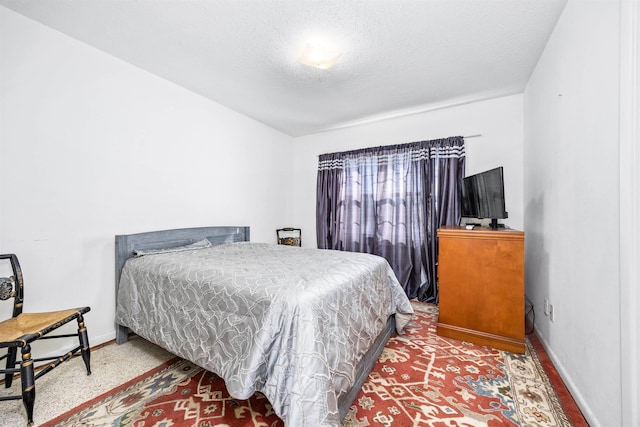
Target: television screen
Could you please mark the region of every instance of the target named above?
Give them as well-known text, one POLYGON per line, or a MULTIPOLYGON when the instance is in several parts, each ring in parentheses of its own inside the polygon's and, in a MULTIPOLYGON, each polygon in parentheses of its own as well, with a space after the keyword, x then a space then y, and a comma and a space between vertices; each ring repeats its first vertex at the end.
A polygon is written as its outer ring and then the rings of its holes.
POLYGON ((498 228, 497 219, 503 219, 508 217, 505 206, 503 174, 503 166, 463 178, 461 206, 461 212, 463 217, 477 218, 482 219, 492 219, 491 228, 498 228))

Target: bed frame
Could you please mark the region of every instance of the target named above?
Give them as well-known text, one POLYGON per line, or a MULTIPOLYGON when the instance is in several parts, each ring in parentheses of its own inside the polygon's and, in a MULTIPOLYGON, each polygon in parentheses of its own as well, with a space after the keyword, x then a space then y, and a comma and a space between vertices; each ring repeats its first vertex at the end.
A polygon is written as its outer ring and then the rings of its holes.
MULTIPOLYGON (((115 236, 115 279, 116 301, 121 273, 126 261, 134 255, 134 250, 162 249, 190 244, 206 238, 214 245, 226 243, 250 241, 250 228, 246 226, 235 227, 229 226, 205 227, 165 230, 115 236)), ((358 364, 354 385, 337 401, 341 420, 345 416, 378 359, 389 339, 395 331, 395 315, 388 318, 386 326, 369 350, 358 364)), ((121 344, 128 340, 129 329, 125 326, 116 324, 116 343, 121 344)))

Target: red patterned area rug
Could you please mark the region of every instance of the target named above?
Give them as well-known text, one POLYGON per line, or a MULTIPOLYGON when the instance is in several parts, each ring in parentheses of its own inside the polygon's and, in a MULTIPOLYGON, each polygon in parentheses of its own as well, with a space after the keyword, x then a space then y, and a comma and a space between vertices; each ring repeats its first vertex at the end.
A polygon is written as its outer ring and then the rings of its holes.
MULTIPOLYGON (((382 426, 387 427, 434 426, 571 426, 553 388, 529 342, 526 355, 518 355, 441 337, 436 334, 437 306, 414 302, 416 315, 404 335, 392 337, 343 421, 342 427, 382 426)), ((240 400, 230 397, 220 378, 184 360, 174 360, 129 383, 91 401, 72 411, 46 423, 43 427, 79 426, 144 427, 282 427, 283 423, 273 412, 268 400, 258 393, 248 400, 240 400)))

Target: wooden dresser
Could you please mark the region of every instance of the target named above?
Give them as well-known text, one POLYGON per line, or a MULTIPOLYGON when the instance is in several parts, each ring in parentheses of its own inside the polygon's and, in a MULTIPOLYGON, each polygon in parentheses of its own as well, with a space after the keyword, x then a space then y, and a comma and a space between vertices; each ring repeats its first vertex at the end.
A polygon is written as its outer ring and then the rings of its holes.
POLYGON ((480 226, 468 231, 465 227, 444 227, 438 230, 439 246, 438 271, 439 285, 439 319, 436 332, 442 336, 449 337, 516 353, 525 353, 524 299, 524 232, 507 229, 494 230, 480 226))

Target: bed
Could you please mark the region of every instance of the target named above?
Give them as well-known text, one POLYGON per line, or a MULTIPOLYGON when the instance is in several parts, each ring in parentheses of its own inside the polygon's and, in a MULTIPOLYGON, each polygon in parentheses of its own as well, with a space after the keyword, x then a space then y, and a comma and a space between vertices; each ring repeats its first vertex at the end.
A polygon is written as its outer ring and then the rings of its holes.
POLYGON ((338 426, 354 400, 390 336, 395 332, 401 333, 414 311, 385 259, 372 255, 250 242, 249 227, 201 227, 186 229, 168 230, 116 236, 116 342, 125 343, 130 331, 222 377, 231 395, 244 400, 257 391, 264 394, 286 426, 299 427, 338 426))

